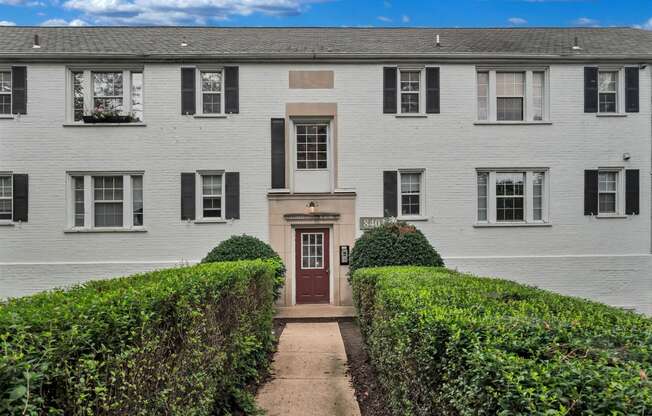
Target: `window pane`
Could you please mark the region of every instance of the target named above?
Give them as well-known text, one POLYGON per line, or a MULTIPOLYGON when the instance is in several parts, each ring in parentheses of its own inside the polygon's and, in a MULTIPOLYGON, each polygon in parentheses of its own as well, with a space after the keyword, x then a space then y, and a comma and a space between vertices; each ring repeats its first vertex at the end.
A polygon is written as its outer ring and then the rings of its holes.
POLYGON ((540 172, 535 172, 533 175, 533 220, 538 221, 543 221, 543 209, 544 187, 544 173, 540 172))
POLYGON ((203 196, 222 196, 222 175, 202 175, 202 190, 203 196))
POLYGON ((498 97, 497 100, 497 120, 502 121, 516 121, 523 120, 523 98, 502 98, 498 97))
POLYGON ((221 111, 221 94, 215 93, 204 93, 202 96, 203 103, 203 107, 202 109, 203 113, 208 114, 219 114, 221 111))
POLYGON ((123 109, 123 76, 122 72, 93 72, 94 107, 96 111, 113 112, 121 112, 123 109))
POLYGON ((208 218, 221 218, 221 197, 203 197, 203 217, 208 218))
POLYGON ((123 180, 122 176, 99 176, 94 178, 94 199, 97 201, 121 201, 123 198, 123 180))
POLYGON ((524 73, 520 72, 496 72, 496 96, 517 97, 524 97, 524 73))
POLYGON ((421 71, 400 71, 401 110, 402 113, 418 113, 419 111, 420 72, 421 71))
POLYGON ((74 121, 81 121, 83 117, 84 113, 84 103, 83 80, 83 72, 72 72, 73 90, 73 111, 74 121))
POLYGON ((11 91, 11 72, 7 71, 5 72, 0 72, 0 93, 10 93, 11 91))
POLYGON ((478 100, 478 120, 487 120, 488 118, 489 89, 489 72, 478 72, 477 77, 477 84, 478 92, 477 90, 478 100))
POLYGON ((0 176, 0 197, 11 198, 12 196, 12 177, 10 176, 0 176))
POLYGON ((599 112, 616 112, 616 93, 599 93, 599 112))
POLYGON ((0 220, 13 220, 12 209, 13 202, 12 181, 12 176, 0 176, 0 220))
POLYGON ((221 92, 222 74, 219 70, 216 72, 201 72, 202 92, 221 92))
POLYGON ((203 217, 208 218, 222 218, 222 175, 202 175, 203 217))
POLYGON ((99 203, 95 202, 95 227, 123 227, 123 206, 122 202, 118 203, 99 203))
POLYGON ((142 226, 144 223, 143 200, 143 176, 132 176, 131 179, 132 179, 133 209, 133 226, 142 226))
POLYGON ((421 173, 400 173, 401 211, 402 215, 420 215, 420 187, 421 173))
POLYGON ((544 106, 545 100, 544 96, 545 92, 544 86, 545 80, 545 72, 533 72, 533 120, 543 120, 544 116, 544 106))
POLYGON ((419 113, 419 93, 401 93, 401 113, 419 113))
POLYGON ((599 193, 599 213, 616 213, 616 193, 599 193))
POLYGON ((599 78, 598 82, 599 86, 599 92, 611 92, 615 93, 617 90, 617 72, 599 72, 599 78))
POLYGON ((496 215, 497 221, 524 221, 524 205, 523 201, 524 189, 524 173, 496 173, 496 215))
POLYGON ((143 121, 143 74, 139 72, 132 72, 131 75, 131 111, 135 121, 143 121))
POLYGON ((617 172, 599 172, 599 191, 604 192, 608 191, 615 192, 616 190, 617 172))
POLYGON ((0 94, 0 114, 11 114, 11 95, 9 94, 0 94))
POLYGON ((323 244, 323 234, 319 233, 301 233, 301 264, 303 269, 323 268, 323 253, 324 249, 323 244))
POLYGON ((85 219, 84 184, 84 177, 82 176, 72 177, 73 182, 74 202, 74 226, 79 227, 83 227, 85 223, 85 219))
POLYGON ((477 188, 478 195, 478 211, 477 215, 478 217, 478 221, 487 221, 488 217, 487 212, 488 186, 488 182, 489 174, 486 172, 478 172, 478 190, 477 188))
POLYGON ((328 141, 327 126, 324 124, 301 124, 296 126, 297 154, 297 169, 326 169, 328 166, 328 141))

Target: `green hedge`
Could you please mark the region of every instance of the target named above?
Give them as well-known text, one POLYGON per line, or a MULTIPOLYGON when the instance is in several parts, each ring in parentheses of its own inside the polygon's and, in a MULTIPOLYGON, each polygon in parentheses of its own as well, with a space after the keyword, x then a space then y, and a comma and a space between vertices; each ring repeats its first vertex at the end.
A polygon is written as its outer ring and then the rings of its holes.
POLYGON ((502 280, 472 277, 441 268, 411 267, 387 267, 358 270, 353 276, 353 290, 361 327, 370 358, 388 395, 388 405, 396 415, 652 415, 652 319, 593 302, 568 297, 502 280))
POLYGON ((268 363, 268 355, 273 347, 272 326, 274 294, 280 284, 275 272, 278 266, 277 262, 257 260, 226 263, 217 263, 165 270, 115 279, 90 282, 67 291, 57 290, 11 300, 0 307, 0 414, 57 415, 217 415, 253 411, 253 400, 246 387, 257 379, 268 363))

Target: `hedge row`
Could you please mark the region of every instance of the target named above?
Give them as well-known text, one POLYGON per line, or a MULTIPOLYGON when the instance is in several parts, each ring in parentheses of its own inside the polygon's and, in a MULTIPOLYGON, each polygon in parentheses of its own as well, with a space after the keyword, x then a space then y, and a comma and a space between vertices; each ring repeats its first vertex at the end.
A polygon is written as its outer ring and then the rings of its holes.
POLYGON ((256 261, 217 263, 165 270, 122 278, 90 282, 67 291, 58 290, 12 300, 0 307, 0 414, 61 415, 218 415, 241 411, 250 412, 254 402, 245 387, 259 377, 260 371, 266 366, 273 343, 272 332, 273 303, 280 286, 276 261, 256 261))
POLYGON ((388 267, 373 269, 362 269, 353 274, 354 299, 357 306, 361 327, 370 358, 388 395, 388 404, 395 415, 652 415, 652 319, 596 303, 559 295, 507 281, 472 277, 441 268, 411 267, 388 267))

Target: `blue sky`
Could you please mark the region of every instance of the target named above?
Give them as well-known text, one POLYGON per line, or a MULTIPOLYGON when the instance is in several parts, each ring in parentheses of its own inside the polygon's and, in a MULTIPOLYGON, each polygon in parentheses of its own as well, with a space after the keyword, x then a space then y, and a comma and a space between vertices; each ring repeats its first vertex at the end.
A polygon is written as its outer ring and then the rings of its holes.
POLYGON ((443 0, 439 1, 397 0, 0 0, 0 25, 198 25, 221 26, 392 26, 485 27, 534 26, 634 26, 652 30, 652 0, 443 0))

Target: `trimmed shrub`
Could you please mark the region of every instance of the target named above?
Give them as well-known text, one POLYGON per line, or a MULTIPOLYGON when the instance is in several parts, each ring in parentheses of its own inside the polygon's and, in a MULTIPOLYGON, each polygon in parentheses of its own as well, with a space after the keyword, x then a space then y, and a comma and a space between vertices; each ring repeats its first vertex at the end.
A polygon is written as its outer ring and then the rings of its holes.
POLYGON ((388 396, 388 404, 394 415, 648 415, 652 410, 652 319, 594 302, 568 297, 502 280, 472 277, 444 269, 420 267, 387 267, 357 270, 353 275, 353 291, 361 328, 371 361, 388 396))
POLYGON ((443 266, 444 262, 423 234, 413 226, 403 222, 398 222, 379 226, 367 231, 356 241, 351 253, 350 266, 351 273, 360 268, 399 265, 436 266, 443 266))
POLYGON ((278 284, 277 262, 257 260, 226 263, 207 264, 159 271, 115 279, 89 282, 69 290, 57 290, 11 300, 0 307, 0 414, 57 415, 219 415, 254 411, 254 401, 246 386, 258 380, 262 371, 266 369, 273 346, 272 328, 274 289, 278 284))

